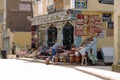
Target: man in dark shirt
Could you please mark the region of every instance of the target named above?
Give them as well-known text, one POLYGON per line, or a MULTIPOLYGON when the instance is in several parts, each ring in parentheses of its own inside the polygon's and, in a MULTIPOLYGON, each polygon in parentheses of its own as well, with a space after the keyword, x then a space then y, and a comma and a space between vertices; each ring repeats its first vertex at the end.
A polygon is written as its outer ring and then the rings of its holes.
POLYGON ((12 49, 12 53, 14 56, 15 52, 16 46, 14 42, 13 41, 12 49))

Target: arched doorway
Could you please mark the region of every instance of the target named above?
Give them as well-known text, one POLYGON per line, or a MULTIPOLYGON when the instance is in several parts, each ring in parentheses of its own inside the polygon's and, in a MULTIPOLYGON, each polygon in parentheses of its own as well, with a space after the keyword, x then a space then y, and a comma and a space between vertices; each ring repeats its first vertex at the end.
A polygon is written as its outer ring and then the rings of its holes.
POLYGON ((51 25, 48 29, 47 34, 48 36, 47 43, 49 47, 53 46, 57 40, 57 28, 53 25, 51 25))
POLYGON ((73 46, 74 41, 74 37, 73 32, 74 34, 74 29, 72 25, 68 22, 64 25, 63 30, 63 46, 67 49, 71 49, 72 44, 73 46))

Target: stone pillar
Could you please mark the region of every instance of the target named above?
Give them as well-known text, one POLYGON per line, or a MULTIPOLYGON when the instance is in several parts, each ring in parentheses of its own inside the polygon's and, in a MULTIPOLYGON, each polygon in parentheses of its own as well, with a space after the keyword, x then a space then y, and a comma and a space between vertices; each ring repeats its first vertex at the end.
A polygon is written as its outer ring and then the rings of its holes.
POLYGON ((119 10, 120 4, 119 6, 120 0, 115 0, 114 3, 114 64, 117 65, 118 63, 119 60, 120 62, 120 8, 119 10))

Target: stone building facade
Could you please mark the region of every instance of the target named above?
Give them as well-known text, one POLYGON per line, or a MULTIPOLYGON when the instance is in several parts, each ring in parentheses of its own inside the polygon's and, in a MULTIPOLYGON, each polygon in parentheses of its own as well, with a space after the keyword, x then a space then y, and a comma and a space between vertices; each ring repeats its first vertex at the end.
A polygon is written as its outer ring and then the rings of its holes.
MULTIPOLYGON (((31 25, 35 26, 36 25, 39 30, 45 32, 42 34, 45 34, 45 38, 43 39, 47 39, 46 33, 46 31, 50 26, 52 23, 55 27, 56 26, 57 29, 62 31, 63 26, 68 22, 73 25, 74 29, 75 27, 75 22, 76 18, 75 20, 76 15, 80 14, 85 15, 99 15, 99 17, 100 17, 102 21, 101 22, 101 28, 103 31, 100 37, 102 37, 97 40, 98 45, 97 43, 97 50, 100 51, 101 47, 113 47, 113 23, 114 22, 113 17, 114 17, 113 14, 113 4, 115 3, 111 2, 107 3, 99 2, 99 0, 93 0, 92 2, 88 0, 80 0, 80 3, 79 0, 37 0, 39 1, 34 0, 35 2, 33 3, 34 17, 28 20, 32 21, 31 22, 31 25), (73 15, 71 14, 69 15, 74 16, 74 19, 65 20, 64 18, 63 21, 60 16, 60 18, 61 20, 54 20, 53 17, 56 16, 58 17, 59 16, 63 13, 63 15, 64 13, 63 18, 65 14, 66 15, 64 12, 64 11, 68 11, 69 12, 70 10, 73 11, 73 15), (112 26, 111 26, 112 28, 109 28, 108 24, 111 24, 112 26), (47 18, 51 18, 52 19, 47 19, 47 18), (37 7, 42 6, 39 8, 37 7), (41 12, 38 11, 42 10, 41 11, 41 12), (57 4, 58 6, 55 5, 57 4), (57 9, 59 10, 56 10, 57 9), (106 43, 103 43, 104 42, 106 43)), ((57 40, 59 41, 57 42, 62 42, 60 41, 61 39, 59 38, 63 36, 60 36, 60 34, 57 35, 59 36, 57 40)), ((76 36, 74 36, 74 43, 76 43, 76 36)), ((47 42, 47 40, 43 40, 46 42, 47 42)))
POLYGON ((33 11, 32 6, 32 0, 4 0, 4 5, 5 3, 4 10, 4 18, 3 25, 4 23, 3 28, 5 28, 1 31, 3 31, 3 49, 4 49, 8 52, 6 53, 11 53, 12 42, 14 42, 18 45, 22 46, 31 45, 30 43, 31 39, 31 35, 30 30, 31 25, 29 21, 27 19, 28 17, 32 17, 33 16, 33 12, 31 11, 33 11))

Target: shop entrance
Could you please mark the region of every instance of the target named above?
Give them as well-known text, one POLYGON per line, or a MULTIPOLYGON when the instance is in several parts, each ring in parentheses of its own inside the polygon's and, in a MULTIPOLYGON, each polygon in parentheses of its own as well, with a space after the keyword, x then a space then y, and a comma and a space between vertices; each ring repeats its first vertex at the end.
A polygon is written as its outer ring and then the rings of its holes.
POLYGON ((47 43, 49 47, 53 46, 55 43, 57 39, 57 28, 53 25, 51 25, 48 29, 47 33, 48 37, 47 43))
POLYGON ((63 30, 63 47, 64 45, 65 49, 69 49, 67 50, 71 49, 72 44, 73 46, 74 41, 74 37, 73 32, 74 34, 74 29, 72 25, 68 22, 64 25, 63 30))

